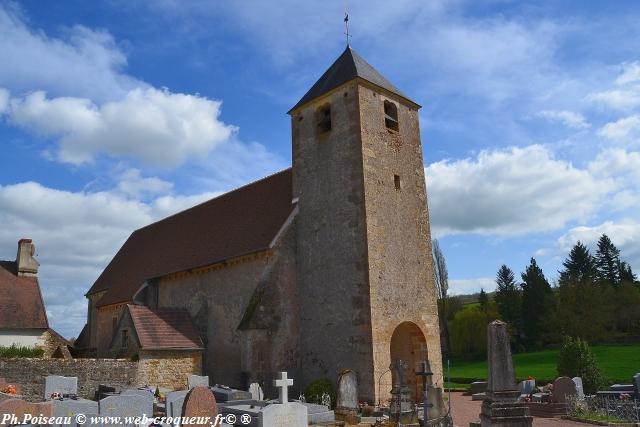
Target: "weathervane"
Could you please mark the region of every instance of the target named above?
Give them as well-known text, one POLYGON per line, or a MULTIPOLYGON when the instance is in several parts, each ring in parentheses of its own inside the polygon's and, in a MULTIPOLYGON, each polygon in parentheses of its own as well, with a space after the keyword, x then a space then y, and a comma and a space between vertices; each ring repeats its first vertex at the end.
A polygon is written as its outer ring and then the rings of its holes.
POLYGON ((349 20, 348 10, 345 10, 345 15, 344 19, 346 31, 345 34, 346 36, 347 46, 350 46, 349 38, 353 36, 350 34, 349 33, 349 28, 348 24, 349 20))

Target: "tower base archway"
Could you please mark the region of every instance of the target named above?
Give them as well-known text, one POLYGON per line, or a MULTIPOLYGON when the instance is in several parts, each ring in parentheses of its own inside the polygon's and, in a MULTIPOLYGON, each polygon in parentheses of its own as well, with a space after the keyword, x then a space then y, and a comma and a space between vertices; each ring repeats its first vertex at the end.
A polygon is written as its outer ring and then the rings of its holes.
MULTIPOLYGON (((422 362, 428 360, 427 344, 425 336, 417 325, 411 322, 404 322, 397 326, 392 335, 390 346, 390 358, 392 365, 399 359, 406 363, 405 378, 408 386, 411 391, 413 401, 417 401, 421 395, 421 389, 422 385, 421 380, 415 373, 422 370, 422 362)), ((392 382, 395 383, 396 379, 392 370, 392 382)))

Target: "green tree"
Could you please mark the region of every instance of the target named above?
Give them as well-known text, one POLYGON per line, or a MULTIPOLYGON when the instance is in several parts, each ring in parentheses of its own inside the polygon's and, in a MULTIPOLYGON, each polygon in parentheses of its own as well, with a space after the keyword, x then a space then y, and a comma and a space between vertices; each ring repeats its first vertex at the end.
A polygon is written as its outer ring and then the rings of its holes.
POLYGON ((593 394, 601 388, 604 384, 605 380, 598 366, 598 364, 587 342, 578 338, 574 338, 566 336, 560 351, 557 366, 558 376, 581 377, 583 382, 584 391, 588 394, 593 394))
POLYGON ((613 301, 616 325, 617 330, 624 333, 636 333, 640 332, 640 310, 637 308, 640 307, 640 287, 634 285, 632 281, 627 280, 623 280, 618 288, 615 289, 613 301))
POLYGON ((447 297, 448 287, 448 273, 444 256, 440 248, 438 240, 434 240, 432 245, 433 247, 433 256, 434 270, 436 282, 436 287, 438 295, 438 299, 443 299, 447 297))
POLYGON ((633 272, 630 265, 624 261, 620 261, 618 268, 619 273, 621 282, 625 281, 629 282, 633 284, 637 284, 637 277, 633 272))
POLYGON ((485 292, 483 288, 481 288, 479 295, 479 301, 480 307, 484 309, 486 306, 488 301, 488 297, 486 292, 485 292))
POLYGON ((595 264, 597 280, 601 283, 616 287, 620 286, 620 268, 621 264, 620 257, 620 250, 615 246, 607 235, 603 234, 600 238, 597 244, 597 249, 595 257, 595 264))
POLYGON ((494 298, 500 315, 505 322, 509 323, 512 332, 511 335, 514 342, 519 335, 522 305, 521 302, 521 295, 519 287, 515 280, 513 271, 505 265, 502 265, 497 274, 496 281, 497 286, 494 298))
POLYGON ((583 339, 596 340, 603 337, 612 324, 611 291, 609 287, 599 286, 596 280, 596 274, 595 261, 586 247, 578 241, 570 252, 568 258, 563 262, 564 270, 560 271, 560 275, 558 291, 558 306, 556 316, 557 325, 564 334, 579 337, 583 339))
POLYGON ((530 263, 522 275, 522 331, 524 335, 525 341, 529 346, 539 344, 543 334, 548 326, 549 317, 554 307, 553 291, 549 283, 544 276, 542 269, 538 266, 535 259, 531 258, 530 263))

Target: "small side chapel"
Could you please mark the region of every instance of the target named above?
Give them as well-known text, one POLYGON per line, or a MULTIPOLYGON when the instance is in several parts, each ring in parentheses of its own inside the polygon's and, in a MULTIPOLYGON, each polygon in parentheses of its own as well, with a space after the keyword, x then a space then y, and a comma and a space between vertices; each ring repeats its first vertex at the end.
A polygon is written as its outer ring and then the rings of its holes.
POLYGON ((408 363, 408 378, 416 399, 419 395, 417 376, 422 361, 430 361, 435 386, 443 386, 436 295, 418 111, 420 106, 400 91, 349 46, 290 111, 292 138, 292 167, 134 231, 88 291, 88 320, 76 345, 99 357, 132 356, 146 344, 138 337, 152 332, 154 351, 168 350, 172 357, 201 351, 202 370, 213 382, 246 389, 250 382, 259 381, 268 392, 277 372, 285 371, 296 380, 297 392, 316 379, 329 378, 335 382, 343 368, 357 372, 361 401, 377 402, 388 398, 391 387, 390 363, 399 358, 408 363))

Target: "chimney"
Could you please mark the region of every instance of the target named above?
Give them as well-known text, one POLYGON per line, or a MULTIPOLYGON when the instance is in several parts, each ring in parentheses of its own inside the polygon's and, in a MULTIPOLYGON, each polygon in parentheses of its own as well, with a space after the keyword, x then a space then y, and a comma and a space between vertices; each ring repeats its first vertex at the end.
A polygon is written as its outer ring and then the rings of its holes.
POLYGON ((39 264, 37 260, 33 257, 35 253, 35 245, 33 244, 31 239, 21 239, 18 243, 18 249, 16 261, 17 270, 18 276, 37 276, 39 264))

